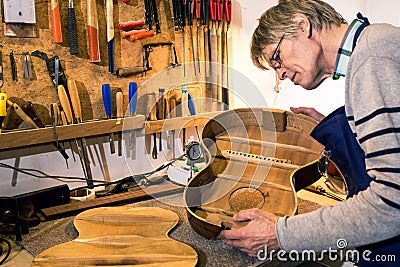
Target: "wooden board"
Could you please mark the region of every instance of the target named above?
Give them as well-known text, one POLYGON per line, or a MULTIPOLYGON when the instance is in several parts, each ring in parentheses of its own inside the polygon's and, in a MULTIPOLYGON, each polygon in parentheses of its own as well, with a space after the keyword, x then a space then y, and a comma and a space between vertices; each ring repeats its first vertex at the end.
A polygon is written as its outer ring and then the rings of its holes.
POLYGON ((179 221, 178 215, 171 211, 165 209, 153 207, 125 207, 105 207, 88 210, 77 215, 74 221, 75 226, 79 232, 79 237, 72 241, 49 248, 34 258, 31 266, 135 266, 195 266, 198 258, 196 251, 188 245, 169 238, 167 234, 179 221))

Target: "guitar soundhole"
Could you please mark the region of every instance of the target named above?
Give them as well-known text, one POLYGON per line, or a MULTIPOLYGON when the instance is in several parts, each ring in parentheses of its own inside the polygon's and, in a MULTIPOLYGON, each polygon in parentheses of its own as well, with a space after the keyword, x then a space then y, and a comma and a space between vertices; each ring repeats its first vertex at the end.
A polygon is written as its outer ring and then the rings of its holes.
POLYGON ((249 209, 253 208, 257 208, 261 209, 263 206, 265 201, 265 197, 263 193, 257 189, 249 187, 241 187, 243 188, 239 188, 232 192, 229 198, 229 204, 233 212, 238 212, 241 210, 249 209))

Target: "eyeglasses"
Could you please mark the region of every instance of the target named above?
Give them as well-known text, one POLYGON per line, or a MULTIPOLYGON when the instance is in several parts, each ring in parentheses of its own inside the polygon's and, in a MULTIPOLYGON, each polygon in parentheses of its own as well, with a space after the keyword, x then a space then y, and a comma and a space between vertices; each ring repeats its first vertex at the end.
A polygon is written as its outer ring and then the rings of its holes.
POLYGON ((283 35, 279 41, 277 46, 270 60, 270 64, 273 69, 276 70, 282 67, 282 61, 280 57, 280 46, 285 35, 284 33, 283 35))
POLYGON ((325 183, 329 190, 337 194, 343 195, 347 195, 348 193, 347 185, 345 179, 343 175, 334 162, 330 160, 331 152, 324 150, 321 154, 321 156, 317 163, 319 173, 325 178, 325 183))

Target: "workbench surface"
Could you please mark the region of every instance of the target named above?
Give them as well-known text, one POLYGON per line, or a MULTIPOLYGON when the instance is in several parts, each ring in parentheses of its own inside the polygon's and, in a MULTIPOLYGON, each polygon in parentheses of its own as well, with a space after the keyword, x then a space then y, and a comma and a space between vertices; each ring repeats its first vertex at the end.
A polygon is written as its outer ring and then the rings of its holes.
MULTIPOLYGON (((135 203, 128 205, 135 206, 158 207, 170 210, 178 214, 179 218, 179 223, 169 234, 170 237, 187 244, 194 248, 198 254, 198 262, 197 266, 259 266, 259 261, 255 258, 250 257, 235 248, 226 245, 220 240, 208 240, 197 234, 191 227, 188 222, 185 208, 182 205, 182 193, 164 197, 135 203)), ((73 224, 74 216, 43 222, 38 226, 30 228, 29 234, 23 236, 22 246, 34 256, 49 248, 72 240, 78 237, 78 233, 73 224)), ((321 204, 299 198, 298 213, 305 213, 317 209, 321 204)), ((283 266, 278 262, 271 262, 266 266, 283 266)), ((8 265, 12 267, 17 265, 8 265)))

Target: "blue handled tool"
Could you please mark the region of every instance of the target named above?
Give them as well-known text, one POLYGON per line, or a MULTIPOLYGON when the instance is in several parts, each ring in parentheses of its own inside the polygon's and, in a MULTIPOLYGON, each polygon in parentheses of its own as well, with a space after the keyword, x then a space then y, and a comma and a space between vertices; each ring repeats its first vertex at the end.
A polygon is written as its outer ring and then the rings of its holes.
MULTIPOLYGON (((196 114, 196 113, 194 101, 192 96, 189 92, 188 95, 188 108, 191 116, 197 115, 196 114)), ((198 139, 199 141, 200 139, 200 138, 197 125, 195 127, 198 139)))
MULTIPOLYGON (((134 116, 136 111, 137 99, 137 94, 138 86, 136 82, 130 82, 129 85, 129 94, 128 92, 129 98, 129 108, 130 116, 134 116)), ((136 134, 134 130, 131 130, 129 134, 129 149, 132 150, 132 159, 136 159, 136 134)))
POLYGON ((196 112, 193 98, 191 94, 189 92, 188 97, 188 106, 191 117, 192 116, 196 115, 196 112))
MULTIPOLYGON (((107 118, 110 119, 111 119, 112 115, 112 93, 111 89, 110 84, 103 84, 102 87, 102 94, 103 102, 106 113, 107 118)), ((111 154, 113 154, 115 153, 115 149, 113 135, 112 133, 109 134, 109 138, 111 154)))
POLYGON ((138 87, 136 82, 130 82, 129 87, 129 99, 130 115, 132 116, 134 115, 136 111, 137 97, 137 93, 138 87))

